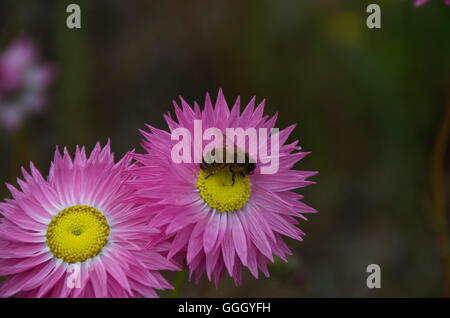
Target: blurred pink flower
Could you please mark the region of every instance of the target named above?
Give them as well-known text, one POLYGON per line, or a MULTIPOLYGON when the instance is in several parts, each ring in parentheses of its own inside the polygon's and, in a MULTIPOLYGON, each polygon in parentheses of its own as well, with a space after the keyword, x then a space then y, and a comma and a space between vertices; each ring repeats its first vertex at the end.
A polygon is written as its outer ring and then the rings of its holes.
POLYGON ((5 130, 11 132, 19 128, 28 114, 35 113, 42 111, 46 101, 45 94, 47 88, 53 80, 54 74, 53 66, 40 62, 38 49, 35 43, 29 39, 24 37, 20 37, 13 42, 0 56, 0 126, 5 130))
MULTIPOLYGON (((414 4, 414 6, 419 7, 417 6, 421 6, 429 2, 431 0, 416 0, 414 4)), ((450 0, 444 0, 444 2, 446 5, 450 5, 450 0)))

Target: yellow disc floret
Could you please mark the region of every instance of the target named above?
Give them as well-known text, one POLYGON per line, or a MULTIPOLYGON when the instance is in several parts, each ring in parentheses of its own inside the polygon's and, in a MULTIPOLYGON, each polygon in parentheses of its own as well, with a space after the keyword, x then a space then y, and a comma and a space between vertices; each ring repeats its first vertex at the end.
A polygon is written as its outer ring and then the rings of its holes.
POLYGON ((197 186, 201 197, 206 202, 208 206, 221 212, 231 212, 242 208, 247 202, 250 197, 251 191, 251 186, 249 177, 246 175, 234 174, 234 185, 233 182, 233 174, 226 165, 225 167, 218 169, 200 169, 197 180, 197 186))
POLYGON ((65 209, 58 213, 51 221, 47 229, 46 242, 54 256, 68 263, 82 262, 98 255, 106 244, 110 231, 106 218, 95 208, 83 205, 77 205, 65 209))

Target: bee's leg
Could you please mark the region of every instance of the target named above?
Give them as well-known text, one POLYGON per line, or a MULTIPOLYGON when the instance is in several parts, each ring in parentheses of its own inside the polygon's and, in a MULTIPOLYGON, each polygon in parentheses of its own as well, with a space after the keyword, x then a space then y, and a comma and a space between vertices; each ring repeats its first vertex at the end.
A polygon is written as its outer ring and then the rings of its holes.
POLYGON ((229 166, 229 170, 232 175, 232 186, 234 186, 235 180, 235 172, 233 171, 231 166, 229 166))
POLYGON ((244 172, 240 172, 240 174, 244 179, 245 175, 244 172))
POLYGON ((207 179, 216 172, 215 171, 214 169, 207 169, 208 173, 208 175, 204 178, 207 179))

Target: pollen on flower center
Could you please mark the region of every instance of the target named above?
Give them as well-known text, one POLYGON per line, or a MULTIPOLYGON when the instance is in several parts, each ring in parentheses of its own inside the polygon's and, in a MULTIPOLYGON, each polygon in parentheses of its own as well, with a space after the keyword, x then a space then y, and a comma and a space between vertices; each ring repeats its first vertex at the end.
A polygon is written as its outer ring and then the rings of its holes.
POLYGON ((58 213, 51 221, 47 229, 46 242, 54 256, 63 260, 68 263, 82 262, 98 255, 106 244, 110 231, 106 218, 95 208, 83 205, 77 205, 65 209, 58 213))
POLYGON ((242 208, 247 202, 251 193, 251 186, 249 177, 238 174, 234 175, 235 180, 233 185, 233 174, 226 166, 220 169, 200 169, 197 180, 197 186, 201 197, 210 207, 221 212, 231 212, 242 208))

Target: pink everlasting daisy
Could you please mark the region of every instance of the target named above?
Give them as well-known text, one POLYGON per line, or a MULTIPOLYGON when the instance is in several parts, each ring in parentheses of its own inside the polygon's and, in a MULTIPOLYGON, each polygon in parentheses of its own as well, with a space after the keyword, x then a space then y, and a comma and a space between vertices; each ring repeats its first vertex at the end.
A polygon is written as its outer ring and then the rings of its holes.
POLYGON ((45 93, 54 76, 54 71, 53 67, 40 61, 37 45, 28 38, 22 37, 15 40, 0 56, 0 127, 7 131, 13 131, 20 127, 24 120, 29 114, 42 112, 46 100, 45 93))
MULTIPOLYGON (((137 191, 136 196, 140 204, 147 204, 149 213, 154 216, 150 225, 160 227, 173 239, 168 257, 181 255, 189 269, 191 278, 193 273, 197 281, 206 273, 209 280, 213 280, 217 286, 219 280, 226 272, 240 285, 242 268, 246 267, 257 278, 260 271, 269 277, 267 265, 275 255, 286 261, 286 254, 292 254, 283 240, 285 236, 301 241, 304 233, 296 226, 298 218, 306 219, 302 214, 317 212, 299 200, 304 198, 292 190, 314 183, 305 179, 317 173, 310 171, 298 171, 291 168, 309 153, 299 151, 298 141, 291 143, 286 142, 295 125, 279 131, 279 168, 274 174, 263 174, 260 168, 263 164, 257 161, 254 165, 235 165, 226 164, 206 165, 203 152, 202 162, 174 162, 171 153, 178 142, 172 136, 181 128, 186 129, 194 136, 196 122, 201 121, 204 131, 213 127, 225 135, 228 128, 240 128, 270 129, 274 128, 277 116, 264 115, 264 101, 256 107, 254 97, 241 113, 239 97, 230 110, 220 89, 215 107, 207 94, 203 111, 196 102, 192 108, 181 98, 181 108, 174 102, 176 121, 169 114, 165 115, 170 132, 149 126, 150 132, 141 131, 145 139, 143 146, 148 153, 134 155, 139 164, 129 170, 133 177, 129 182, 137 191)), ((256 150, 237 149, 252 158, 256 150)), ((216 153, 221 151, 219 142, 217 148, 211 147, 216 153)), ((202 148, 209 142, 202 141, 202 148)), ((191 152, 196 152, 193 144, 191 152)))
MULTIPOLYGON (((416 0, 414 4, 414 6, 419 7, 417 6, 421 6, 429 2, 431 0, 416 0)), ((444 2, 446 5, 450 5, 450 0, 444 0, 444 2)))
POLYGON ((133 195, 129 188, 123 186, 123 171, 130 167, 130 158, 129 154, 115 164, 109 144, 103 148, 97 144, 88 158, 84 149, 77 148, 73 161, 65 148, 62 156, 57 149, 47 180, 42 176, 31 162, 30 166, 31 174, 22 168, 24 180, 17 179, 21 190, 7 184, 13 197, 0 204, 0 212, 3 216, 0 220, 0 276, 8 276, 4 282, 0 283, 0 297, 120 297, 157 296, 154 289, 172 288, 161 275, 158 270, 173 270, 177 268, 172 262, 168 261, 164 252, 164 243, 149 245, 149 235, 157 237, 157 231, 149 231, 147 217, 143 214, 141 209, 128 201, 133 195))

